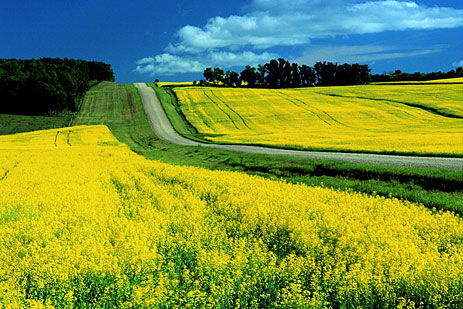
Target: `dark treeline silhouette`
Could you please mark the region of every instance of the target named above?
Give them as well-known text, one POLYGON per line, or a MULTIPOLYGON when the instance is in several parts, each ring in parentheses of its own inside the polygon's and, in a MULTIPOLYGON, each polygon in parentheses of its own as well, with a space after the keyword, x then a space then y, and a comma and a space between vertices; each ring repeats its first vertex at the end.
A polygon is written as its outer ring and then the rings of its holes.
POLYGON ((371 82, 383 82, 406 81, 423 81, 452 78, 463 77, 463 67, 459 67, 455 70, 451 70, 445 73, 440 71, 438 72, 424 73, 417 72, 413 73, 404 73, 400 70, 396 70, 394 73, 376 74, 371 76, 371 82))
POLYGON ((0 113, 23 114, 30 115, 51 114, 67 110, 75 111, 79 99, 89 87, 91 81, 115 81, 113 70, 110 65, 102 62, 67 59, 47 58, 42 58, 37 60, 0 59, 0 113))
POLYGON ((304 87, 318 85, 323 86, 346 85, 356 85, 368 83, 370 78, 370 70, 368 65, 352 64, 340 64, 329 62, 317 62, 313 67, 292 63, 282 58, 272 60, 264 65, 260 65, 256 68, 248 65, 244 69, 240 74, 233 71, 228 71, 224 72, 221 68, 206 68, 203 75, 207 81, 216 84, 221 81, 225 86, 241 86, 243 82, 249 87, 279 88, 300 87, 304 87))

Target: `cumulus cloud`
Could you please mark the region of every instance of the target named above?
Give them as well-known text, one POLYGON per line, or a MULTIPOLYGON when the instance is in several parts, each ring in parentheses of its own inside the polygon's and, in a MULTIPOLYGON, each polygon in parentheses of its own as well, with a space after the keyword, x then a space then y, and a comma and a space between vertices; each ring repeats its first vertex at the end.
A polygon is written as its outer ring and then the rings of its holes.
POLYGON ((165 75, 172 75, 178 73, 201 72, 204 68, 201 62, 191 59, 183 58, 179 56, 163 53, 165 54, 158 55, 154 57, 148 57, 137 61, 137 66, 135 70, 140 73, 158 74, 165 75))
MULTIPOLYGON (((309 44, 312 39, 316 39, 356 34, 378 33, 386 31, 415 30, 463 27, 463 10, 449 7, 430 7, 414 1, 388 0, 375 1, 355 0, 254 0, 243 8, 243 14, 225 17, 217 16, 209 19, 203 27, 188 25, 182 27, 175 35, 175 41, 166 46, 164 54, 149 58, 141 59, 137 64, 137 71, 142 73, 154 72, 160 74, 203 71, 205 65, 219 65, 225 68, 245 64, 252 64, 269 58, 270 54, 261 51, 271 48, 285 46, 304 46, 309 44)), ((357 54, 357 59, 380 59, 404 57, 435 52, 433 48, 420 51, 399 51, 383 50, 382 56, 379 52, 373 53, 357 54)))
MULTIPOLYGON (((169 45, 167 50, 174 53, 181 52, 197 53, 212 49, 227 48, 231 50, 236 50, 245 47, 251 47, 257 49, 264 49, 276 46, 289 46, 307 43, 309 39, 306 33, 297 28, 297 23, 288 19, 281 19, 270 16, 260 14, 257 16, 231 16, 227 18, 215 17, 209 20, 205 27, 201 28, 190 26, 185 26, 177 32, 179 42, 169 45)), ((296 18, 305 18, 303 15, 296 18)))
POLYGON ((461 60, 457 62, 453 62, 452 65, 454 67, 463 67, 463 60, 461 60))
POLYGON ((212 51, 204 55, 199 55, 194 57, 190 55, 183 56, 179 56, 166 53, 152 57, 143 58, 137 61, 137 66, 135 70, 140 73, 147 73, 153 76, 158 74, 167 76, 182 73, 202 73, 206 67, 218 66, 228 68, 238 66, 251 65, 255 65, 266 62, 274 58, 278 57, 278 55, 266 52, 258 54, 248 51, 237 53, 224 51, 214 52, 212 51))
POLYGON ((242 16, 216 17, 209 19, 206 25, 201 28, 187 25, 177 32, 178 42, 169 46, 169 52, 188 52, 195 53, 214 48, 229 48, 236 49, 246 47, 261 49, 277 46, 290 46, 308 43, 310 39, 341 35, 373 33, 394 30, 451 28, 463 26, 463 10, 443 7, 427 7, 414 2, 393 0, 360 2, 352 1, 326 0, 322 1, 314 0, 283 1, 255 0, 248 8, 249 12, 242 16))

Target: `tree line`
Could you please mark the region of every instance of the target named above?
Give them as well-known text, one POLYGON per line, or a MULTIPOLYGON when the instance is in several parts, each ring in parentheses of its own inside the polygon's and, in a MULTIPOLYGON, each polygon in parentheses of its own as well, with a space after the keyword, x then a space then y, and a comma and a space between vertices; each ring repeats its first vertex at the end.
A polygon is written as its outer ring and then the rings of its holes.
POLYGON ((396 70, 396 71, 392 73, 376 74, 371 76, 371 82, 383 82, 406 81, 422 81, 453 78, 463 77, 463 67, 459 67, 455 70, 451 70, 447 72, 443 72, 439 71, 440 72, 422 73, 418 72, 412 73, 405 73, 400 70, 396 70))
MULTIPOLYGON (((398 69, 394 73, 374 74, 370 74, 370 68, 366 65, 344 63, 340 64, 329 62, 316 62, 314 66, 300 65, 296 63, 292 63, 282 58, 274 59, 267 63, 253 67, 248 65, 239 73, 235 71, 225 71, 219 67, 212 68, 207 66, 203 74, 205 80, 216 85, 220 83, 226 86, 240 87, 244 84, 249 87, 278 88, 303 87, 312 86, 332 86, 359 85, 371 82, 414 81, 422 81, 452 78, 463 77, 463 68, 459 67, 446 72, 440 72, 422 73, 418 72, 412 73, 404 73, 398 69)), ((204 84, 203 80, 200 84, 204 84)))
POLYGON ((225 71, 218 67, 213 69, 210 67, 206 68, 203 75, 207 81, 215 84, 222 83, 227 86, 234 86, 239 87, 244 83, 249 87, 279 88, 300 87, 315 86, 356 85, 369 83, 370 77, 370 69, 368 65, 352 64, 345 63, 341 65, 330 62, 317 62, 313 67, 290 62, 282 58, 278 58, 262 65, 258 65, 257 68, 247 65, 240 74, 234 71, 225 71))
POLYGON ((110 65, 102 62, 68 59, 46 58, 28 60, 12 59, 0 59, 0 113, 35 115, 51 114, 64 111, 75 111, 80 97, 89 89, 91 81, 115 81, 113 70, 110 65))

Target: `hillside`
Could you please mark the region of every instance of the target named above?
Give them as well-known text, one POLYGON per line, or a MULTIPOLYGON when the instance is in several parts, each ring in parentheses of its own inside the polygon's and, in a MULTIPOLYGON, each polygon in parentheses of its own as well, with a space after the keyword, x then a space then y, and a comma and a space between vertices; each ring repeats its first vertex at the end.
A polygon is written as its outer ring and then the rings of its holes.
POLYGON ((144 159, 116 140, 105 126, 85 126, 26 133, 0 137, 0 290, 0 302, 9 307, 35 306, 40 303, 60 307, 113 307, 130 306, 197 307, 210 306, 217 307, 318 306, 322 305, 340 307, 346 303, 357 306, 397 306, 413 302, 425 305, 460 307, 463 303, 461 288, 463 284, 463 221, 450 213, 433 213, 421 206, 397 200, 268 180, 238 173, 210 171, 199 168, 174 166, 144 159))
POLYGON ((260 144, 296 148, 389 153, 410 153, 431 155, 438 154, 453 156, 463 156, 463 89, 461 84, 440 83, 412 85, 375 85, 340 87, 318 87, 314 88, 273 90, 269 89, 249 89, 186 87, 173 89, 178 99, 178 110, 197 132, 197 138, 222 143, 260 144))
MULTIPOLYGON (((240 153, 215 149, 174 145, 163 141, 153 134, 149 124, 137 89, 131 84, 125 85, 107 82, 103 82, 92 88, 86 95, 79 113, 73 123, 77 125, 87 125, 102 124, 107 125, 118 140, 128 145, 130 149, 150 159, 160 160, 167 163, 179 165, 190 165, 217 170, 227 170, 244 172, 252 175, 257 174, 272 179, 284 178, 287 182, 300 183, 316 186, 325 186, 345 190, 345 188, 374 195, 391 196, 423 204, 427 207, 448 210, 463 213, 463 191, 461 191, 462 173, 458 171, 452 171, 388 167, 379 165, 371 166, 337 161, 304 159, 264 155, 240 153)), ((162 96, 165 106, 173 106, 168 103, 170 96, 162 96)), ((178 123, 184 123, 179 118, 178 123)), ((157 90, 164 89, 156 86, 157 90)))

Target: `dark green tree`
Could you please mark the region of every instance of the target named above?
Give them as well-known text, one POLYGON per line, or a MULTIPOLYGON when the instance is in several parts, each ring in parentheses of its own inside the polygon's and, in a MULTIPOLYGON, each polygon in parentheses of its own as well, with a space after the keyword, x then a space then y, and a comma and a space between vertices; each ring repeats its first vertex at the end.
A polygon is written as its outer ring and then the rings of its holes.
POLYGON ((222 79, 223 84, 226 86, 232 86, 232 84, 230 80, 230 75, 231 71, 227 70, 223 76, 222 79))
POLYGON ((259 64, 257 68, 257 76, 256 74, 257 79, 256 81, 262 86, 264 86, 266 83, 266 76, 268 73, 268 72, 265 65, 263 65, 259 64))
POLYGON ((238 87, 241 86, 241 81, 237 72, 233 71, 229 73, 229 80, 231 85, 234 86, 238 87))
POLYGON ((213 72, 213 81, 216 85, 218 82, 222 82, 224 78, 224 72, 222 68, 216 67, 213 72))
POLYGON ((212 82, 214 81, 214 73, 211 67, 207 67, 204 71, 203 75, 207 81, 212 82))
POLYGON ((279 68, 279 63, 277 60, 273 59, 268 63, 264 64, 266 74, 265 81, 266 86, 270 87, 271 88, 276 88, 279 86, 279 82, 281 74, 279 68))
POLYGON ((254 87, 258 79, 258 73, 256 72, 256 68, 247 65, 240 75, 240 80, 243 82, 248 83, 246 84, 250 87, 254 87))
POLYGON ((301 84, 300 68, 298 64, 296 63, 292 63, 291 68, 291 78, 292 76, 291 83, 292 87, 299 87, 301 84))
POLYGON ((89 87, 91 81, 100 81, 105 80, 114 81, 114 74, 110 65, 101 62, 67 59, 47 58, 22 60, 14 59, 0 59, 0 113, 29 114, 50 114, 60 112, 64 110, 75 111, 77 101, 89 87))

